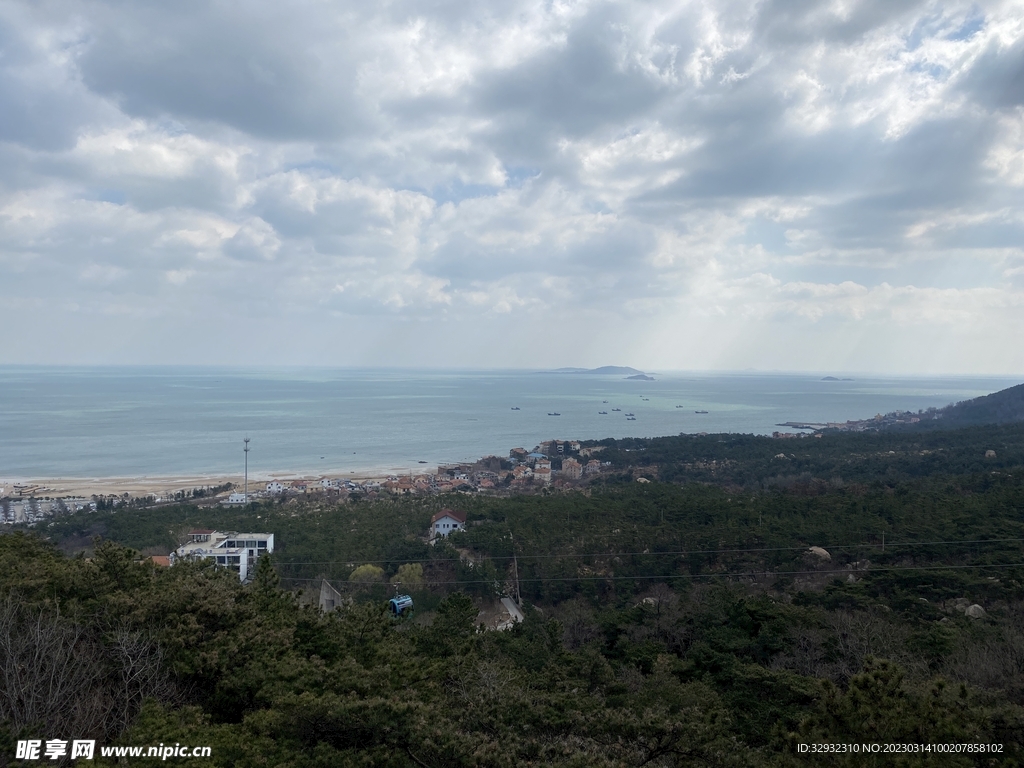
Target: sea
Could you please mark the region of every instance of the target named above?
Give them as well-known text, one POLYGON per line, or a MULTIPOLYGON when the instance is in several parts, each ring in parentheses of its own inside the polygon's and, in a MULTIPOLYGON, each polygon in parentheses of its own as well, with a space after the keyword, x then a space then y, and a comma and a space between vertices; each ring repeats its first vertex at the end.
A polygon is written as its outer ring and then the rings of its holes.
POLYGON ((249 437, 248 469, 252 478, 286 475, 316 476, 435 470, 438 464, 473 460, 486 455, 507 455, 511 447, 533 448, 543 440, 645 437, 704 432, 770 434, 786 421, 822 422, 869 418, 877 413, 940 407, 1018 384, 1021 380, 1001 377, 940 377, 896 378, 834 374, 839 380, 823 380, 827 374, 654 372, 654 381, 630 380, 624 376, 509 370, 448 370, 150 367, 64 367, 0 366, 0 478, 81 478, 241 474, 244 466, 243 439, 249 437))

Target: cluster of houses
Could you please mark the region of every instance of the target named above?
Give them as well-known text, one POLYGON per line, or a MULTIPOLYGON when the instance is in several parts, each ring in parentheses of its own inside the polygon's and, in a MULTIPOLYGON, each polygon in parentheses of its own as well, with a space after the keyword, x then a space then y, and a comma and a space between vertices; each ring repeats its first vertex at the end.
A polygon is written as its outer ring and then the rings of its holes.
MULTIPOLYGON (((915 414, 909 411, 894 411, 883 415, 879 413, 871 419, 859 420, 849 420, 845 422, 787 422, 776 425, 799 429, 814 430, 811 436, 820 438, 822 431, 828 430, 850 432, 872 431, 899 425, 906 425, 917 424, 924 418, 941 418, 942 414, 933 409, 915 414)), ((773 432, 772 437, 778 439, 788 439, 804 437, 806 433, 789 433, 773 432)))
MULTIPOLYGON (((543 442, 531 451, 521 448, 512 448, 507 459, 495 456, 485 457, 475 462, 441 465, 431 474, 392 475, 383 480, 360 481, 324 477, 319 479, 271 480, 262 491, 250 494, 249 498, 307 494, 313 492, 342 496, 358 493, 372 498, 380 493, 425 495, 455 491, 484 492, 540 486, 572 484, 589 476, 598 474, 608 465, 595 457, 604 447, 582 447, 578 441, 551 440, 543 442)), ((245 504, 247 498, 241 493, 232 493, 225 504, 245 504)))
POLYGON ((81 497, 73 498, 41 499, 37 498, 15 499, 5 497, 0 499, 0 524, 25 524, 32 525, 48 519, 86 510, 95 511, 97 506, 96 502, 81 497))
POLYGON ((553 469, 551 458, 540 452, 529 452, 511 469, 512 481, 509 486, 515 488, 532 484, 548 486, 560 480, 562 485, 566 482, 577 481, 587 475, 599 474, 603 464, 595 458, 584 463, 571 456, 562 459, 559 469, 553 469))

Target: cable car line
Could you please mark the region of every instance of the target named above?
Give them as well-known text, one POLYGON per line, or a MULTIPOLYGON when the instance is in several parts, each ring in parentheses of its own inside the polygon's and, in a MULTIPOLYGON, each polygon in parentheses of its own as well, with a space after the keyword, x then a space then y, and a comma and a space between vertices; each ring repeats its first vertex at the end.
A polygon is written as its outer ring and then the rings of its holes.
MULTIPOLYGON (((858 574, 862 576, 880 573, 915 571, 981 569, 990 568, 1011 568, 1024 566, 1024 562, 999 564, 953 565, 881 567, 858 571, 847 569, 782 571, 754 571, 695 574, 675 574, 651 576, 602 575, 563 577, 545 577, 521 578, 520 583, 569 582, 590 581, 628 581, 718 578, 767 577, 806 575, 821 575, 858 574)), ((422 580, 419 585, 428 586, 483 584, 493 584, 498 579, 483 579, 481 580, 422 580)), ((305 578, 280 576, 282 580, 297 582, 321 582, 324 578, 305 578)), ((332 585, 343 584, 354 587, 366 587, 366 583, 342 581, 337 582, 327 579, 332 585)))
MULTIPOLYGON (((520 559, 556 559, 594 557, 684 556, 691 555, 781 552, 807 550, 809 545, 791 547, 757 548, 738 548, 703 550, 684 550, 664 552, 654 551, 639 552, 571 553, 540 555, 520 554, 516 556, 520 559)), ((284 561, 274 560, 275 565, 348 565, 355 562, 362 564, 395 564, 444 562, 442 558, 398 560, 386 558, 375 560, 363 560, 355 558, 344 561, 284 561)), ((1017 543, 1024 542, 1024 538, 1005 538, 999 539, 935 541, 915 542, 884 542, 887 548, 901 547, 986 544, 993 543, 1017 543)), ((856 549, 878 549, 879 544, 823 544, 823 548, 831 550, 856 549)), ((513 556, 497 556, 481 555, 482 559, 494 561, 501 560, 512 560, 513 556)))

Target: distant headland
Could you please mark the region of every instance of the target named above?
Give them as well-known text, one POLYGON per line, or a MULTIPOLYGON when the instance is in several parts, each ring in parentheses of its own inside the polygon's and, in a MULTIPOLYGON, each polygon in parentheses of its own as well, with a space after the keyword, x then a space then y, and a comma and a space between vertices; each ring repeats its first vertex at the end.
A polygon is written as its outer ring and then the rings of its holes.
MULTIPOLYGON (((865 419, 822 423, 792 421, 776 424, 790 428, 811 430, 818 433, 828 430, 861 432, 891 429, 951 429, 973 426, 998 425, 1024 422, 1024 383, 983 396, 951 404, 941 408, 932 407, 915 412, 907 411, 895 411, 865 419)), ((788 437, 799 436, 792 433, 776 433, 775 437, 788 437)), ((836 381, 831 377, 825 377, 822 381, 836 381)))

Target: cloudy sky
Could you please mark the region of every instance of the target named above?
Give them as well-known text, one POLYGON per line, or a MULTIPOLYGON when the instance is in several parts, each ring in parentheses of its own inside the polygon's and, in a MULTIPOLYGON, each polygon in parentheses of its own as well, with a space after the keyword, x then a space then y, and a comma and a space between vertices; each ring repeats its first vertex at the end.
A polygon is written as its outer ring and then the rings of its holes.
POLYGON ((915 2, 911 0, 536 2, 25 2, 0 3, 0 274, 4 298, 0 363, 190 363, 528 367, 623 364, 649 369, 756 369, 1018 374, 1024 372, 1024 2, 915 2))

